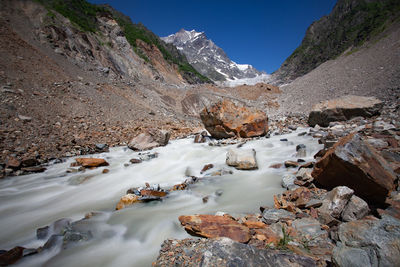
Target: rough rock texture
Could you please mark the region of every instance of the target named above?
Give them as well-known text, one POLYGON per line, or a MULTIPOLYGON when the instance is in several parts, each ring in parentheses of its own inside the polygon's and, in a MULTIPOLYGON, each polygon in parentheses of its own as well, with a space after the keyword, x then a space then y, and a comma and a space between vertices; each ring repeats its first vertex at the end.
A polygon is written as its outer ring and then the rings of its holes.
MULTIPOLYGON (((385 216, 380 220, 373 217, 367 217, 361 220, 341 224, 338 231, 339 241, 345 246, 335 250, 333 260, 338 263, 342 263, 353 262, 354 259, 360 258, 359 254, 369 256, 365 259, 369 263, 363 266, 400 266, 400 221, 390 216, 385 216), (356 250, 349 250, 349 248, 355 248, 356 250), (364 252, 359 251, 359 249, 363 250, 364 252)), ((350 266, 344 264, 338 266, 350 266)))
POLYGON ((223 237, 227 237, 238 242, 245 243, 249 241, 250 237, 249 228, 239 223, 231 217, 226 215, 222 216, 210 215, 192 215, 190 216, 180 216, 179 220, 181 224, 189 234, 202 237, 210 238, 223 237))
POLYGON ((367 117, 378 115, 383 105, 383 102, 374 97, 367 97, 348 95, 343 97, 324 101, 313 106, 313 108, 309 115, 308 124, 313 127, 317 124, 325 127, 329 126, 329 123, 335 121, 341 121, 348 120, 354 117, 360 116, 367 117))
POLYGON ((321 212, 326 213, 333 217, 338 218, 340 218, 340 216, 354 192, 353 190, 345 186, 337 186, 339 187, 335 187, 332 191, 330 191, 322 202, 322 206, 318 209, 321 212))
POLYGON ((155 129, 151 129, 146 132, 142 133, 135 137, 129 142, 128 147, 133 150, 138 151, 148 150, 159 146, 163 146, 167 145, 170 137, 170 132, 163 130, 155 129))
POLYGON ((228 100, 223 100, 213 105, 209 108, 205 107, 200 114, 200 117, 205 127, 212 136, 217 139, 235 137, 235 136, 244 138, 262 136, 266 134, 268 130, 268 117, 264 112, 237 105, 228 100))
POLYGON ((292 267, 307 266, 317 266, 316 262, 311 258, 294 254, 288 252, 266 249, 258 249, 252 246, 236 242, 227 238, 222 238, 215 240, 204 239, 196 240, 191 239, 177 240, 166 240, 162 245, 159 257, 155 263, 155 266, 181 266, 224 267, 232 266, 239 267, 250 267, 263 266, 267 267, 284 266, 292 267))
POLYGON ((122 197, 121 198, 117 204, 116 209, 117 210, 119 210, 125 208, 127 206, 131 205, 135 203, 140 202, 139 197, 139 196, 132 194, 128 194, 122 197))
POLYGON ((227 152, 226 159, 226 163, 227 165, 235 167, 237 169, 244 170, 248 170, 257 169, 258 167, 256 157, 256 151, 253 149, 231 149, 227 152))
POLYGON ((262 221, 266 223, 266 224, 270 224, 275 223, 279 221, 291 220, 295 219, 295 215, 292 213, 283 209, 265 209, 263 212, 262 217, 262 221))
POLYGON ((341 216, 342 216, 343 221, 352 221, 360 219, 366 216, 370 211, 368 204, 362 199, 354 195, 350 198, 350 199, 347 205, 343 211, 341 216))
POLYGON ((389 165, 371 146, 364 142, 359 134, 352 134, 342 138, 317 162, 313 171, 312 175, 317 183, 329 189, 338 186, 344 185, 354 190, 356 195, 360 196, 367 201, 373 203, 383 204, 390 191, 394 189, 394 182, 396 177, 389 165))

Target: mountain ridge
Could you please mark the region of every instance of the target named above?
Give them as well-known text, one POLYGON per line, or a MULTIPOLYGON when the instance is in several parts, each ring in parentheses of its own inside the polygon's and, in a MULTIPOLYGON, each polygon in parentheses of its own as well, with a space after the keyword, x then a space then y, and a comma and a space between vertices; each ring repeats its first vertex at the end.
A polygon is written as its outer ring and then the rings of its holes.
POLYGON ((181 30, 174 34, 165 37, 161 37, 162 40, 173 45, 187 57, 188 61, 195 69, 215 82, 218 82, 228 84, 231 82, 239 84, 241 80, 243 83, 250 82, 254 78, 254 83, 259 82, 268 77, 264 72, 259 71, 249 64, 238 64, 230 59, 222 48, 218 46, 211 40, 207 38, 205 32, 198 32, 195 30, 188 31, 182 28, 181 30))

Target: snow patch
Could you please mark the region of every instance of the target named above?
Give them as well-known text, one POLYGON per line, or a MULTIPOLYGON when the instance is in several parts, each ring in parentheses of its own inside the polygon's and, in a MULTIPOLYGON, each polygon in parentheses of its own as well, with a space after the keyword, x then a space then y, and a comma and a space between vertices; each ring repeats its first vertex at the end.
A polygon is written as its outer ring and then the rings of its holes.
POLYGON ((222 86, 233 87, 246 84, 247 85, 254 85, 258 83, 267 83, 271 81, 271 75, 263 73, 263 74, 257 76, 253 78, 246 78, 231 80, 233 79, 227 79, 227 81, 223 82, 217 82, 217 84, 222 86))

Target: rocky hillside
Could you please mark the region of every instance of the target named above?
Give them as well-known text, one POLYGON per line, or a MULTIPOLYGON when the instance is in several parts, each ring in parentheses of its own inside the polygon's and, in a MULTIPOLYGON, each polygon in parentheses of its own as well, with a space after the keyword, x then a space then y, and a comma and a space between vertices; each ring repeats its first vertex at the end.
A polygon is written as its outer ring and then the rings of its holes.
POLYGON ((275 95, 279 90, 262 85, 244 86, 234 89, 221 88, 208 83, 189 85, 202 77, 180 70, 191 66, 169 62, 179 60, 174 54, 184 59, 175 48, 168 50, 169 45, 165 44, 150 33, 143 26, 119 23, 124 18, 120 15, 111 13, 106 7, 88 6, 77 8, 86 12, 84 17, 78 11, 62 14, 67 9, 65 3, 88 3, 80 1, 43 2, 19 0, 6 0, 0 2, 0 149, 0 167, 10 160, 35 159, 41 163, 53 159, 67 156, 91 153, 96 151, 96 144, 122 145, 147 128, 158 127, 171 130, 173 138, 197 131, 200 125, 198 117, 199 111, 207 104, 225 97, 251 105, 265 108, 274 103, 275 95), (142 38, 131 39, 129 31, 141 28, 142 38), (59 7, 50 8, 47 3, 61 3, 63 8, 58 12, 59 7), (170 53, 170 57, 164 57, 165 50, 170 53), (70 14, 78 14, 76 18, 70 14))
MULTIPOLYGON (((98 6, 89 3, 84 0, 70 0, 66 1, 50 0, 38 0, 48 11, 47 23, 52 26, 61 28, 61 33, 64 21, 57 20, 57 13, 68 19, 78 30, 93 37, 95 45, 104 46, 110 51, 114 50, 113 40, 118 40, 120 45, 124 46, 129 54, 133 52, 150 65, 149 66, 155 79, 174 78, 171 76, 178 76, 179 79, 189 83, 202 83, 211 81, 199 73, 189 64, 184 56, 178 52, 174 46, 165 44, 153 33, 141 24, 135 24, 126 16, 120 12, 115 10, 109 5, 98 6), (121 44, 121 37, 125 38, 127 43, 121 44), (168 77, 163 77, 165 73, 168 77)), ((126 70, 127 66, 121 66, 118 59, 111 56, 111 62, 106 62, 111 66, 111 70, 118 75, 130 75, 129 71, 126 70)), ((61 45, 60 48, 69 46, 69 44, 65 45, 61 45)), ((120 54, 123 59, 125 54, 120 54)), ((103 68, 108 68, 108 66, 103 66, 103 68)), ((177 82, 176 78, 173 82, 177 82)), ((69 47, 69 50, 74 50, 69 47)))
POLYGON ((331 13, 310 25, 300 46, 289 56, 278 70, 272 76, 281 83, 286 83, 295 79, 309 72, 327 60, 334 59, 343 53, 349 54, 355 51, 367 41, 373 39, 381 32, 387 28, 395 21, 399 21, 400 9, 400 2, 396 0, 338 0, 331 13))
POLYGON ((225 52, 212 41, 208 39, 204 32, 197 32, 194 30, 188 31, 181 29, 180 31, 174 34, 161 38, 165 42, 173 45, 185 54, 190 64, 194 66, 199 72, 214 81, 224 82, 224 81, 240 83, 242 79, 242 84, 251 83, 251 79, 256 81, 260 81, 264 78, 267 78, 266 74, 259 71, 247 64, 238 64, 229 59, 225 52))

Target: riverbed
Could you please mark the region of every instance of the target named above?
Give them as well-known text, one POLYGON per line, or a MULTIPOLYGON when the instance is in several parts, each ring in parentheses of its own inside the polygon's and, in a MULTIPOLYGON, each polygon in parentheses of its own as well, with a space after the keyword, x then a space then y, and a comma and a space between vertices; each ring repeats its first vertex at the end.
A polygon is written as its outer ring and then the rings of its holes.
POLYGON ((235 216, 259 212, 259 206, 273 206, 273 195, 282 192, 281 181, 283 175, 295 171, 284 167, 277 169, 269 168, 270 164, 281 163, 287 160, 296 160, 296 145, 305 144, 307 153, 303 160, 311 161, 315 153, 323 147, 309 135, 297 136, 308 129, 303 128, 289 134, 251 140, 244 144, 241 149, 255 149, 259 170, 243 171, 237 170, 225 164, 226 154, 229 149, 238 145, 211 146, 207 143, 195 144, 192 138, 171 141, 167 146, 154 149, 150 152, 157 152, 159 157, 137 164, 130 164, 129 159, 138 157, 138 153, 124 147, 111 148, 110 152, 98 154, 92 156, 106 159, 110 166, 74 173, 65 172, 75 158, 68 158, 65 162, 51 165, 44 173, 7 178, 0 181, 0 249, 10 249, 16 246, 37 248, 47 241, 36 239, 36 229, 48 225, 61 218, 69 218, 75 221, 82 219, 89 212, 99 212, 96 216, 84 221, 86 227, 91 229, 92 237, 89 241, 79 242, 65 249, 56 248, 25 258, 18 262, 17 266, 150 266, 157 256, 163 240, 170 238, 186 238, 190 237, 180 225, 178 219, 179 215, 204 214, 214 214, 218 212, 225 212, 235 216), (129 188, 143 186, 147 183, 165 188, 181 183, 188 178, 185 174, 201 177, 207 175, 200 173, 204 165, 212 163, 215 167, 207 173, 223 169, 233 173, 220 176, 208 176, 192 186, 189 190, 171 192, 163 201, 139 203, 115 212, 116 204, 129 188), (102 174, 104 168, 110 169, 108 173, 102 174), (203 198, 208 196, 208 201, 204 203, 203 198))

